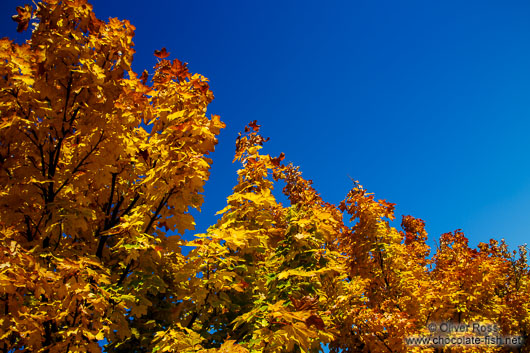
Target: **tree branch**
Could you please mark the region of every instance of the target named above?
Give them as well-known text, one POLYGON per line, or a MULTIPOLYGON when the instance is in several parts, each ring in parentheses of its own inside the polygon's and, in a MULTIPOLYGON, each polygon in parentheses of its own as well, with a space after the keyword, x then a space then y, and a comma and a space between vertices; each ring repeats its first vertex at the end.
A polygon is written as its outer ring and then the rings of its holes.
POLYGON ((144 232, 145 233, 149 233, 150 230, 159 214, 171 196, 173 195, 174 189, 173 190, 172 188, 168 194, 164 196, 157 208, 155 212, 152 216, 144 232))
POLYGON ((117 283, 118 286, 122 285, 123 282, 127 276, 134 261, 131 261, 126 267, 122 273, 122 274, 119 279, 117 283))
MULTIPOLYGON (((84 164, 86 160, 97 148, 103 139, 104 133, 102 133, 99 139, 96 143, 90 150, 81 160, 74 168, 71 173, 72 177, 84 164)), ((53 194, 52 200, 53 202, 54 197, 67 185, 70 180, 70 177, 64 181, 61 185, 53 194)))
MULTIPOLYGON (((134 206, 139 199, 141 195, 137 194, 136 195, 129 205, 122 213, 118 218, 119 209, 124 199, 122 196, 114 208, 109 222, 105 221, 105 225, 104 226, 103 231, 109 230, 117 224, 118 224, 118 221, 122 216, 127 215, 134 206)), ((109 237, 108 235, 103 235, 105 236, 101 236, 96 253, 96 255, 101 261, 102 257, 102 254, 105 244, 109 237)), ((98 229, 96 233, 96 238, 102 232, 98 229)))
POLYGON ((109 199, 105 212, 106 215, 109 216, 113 198, 116 182, 117 177, 118 173, 112 173, 111 187, 109 199))
MULTIPOLYGON (((151 218, 144 232, 145 233, 149 233, 149 232, 155 221, 162 209, 169 199, 173 194, 174 190, 174 188, 172 188, 168 194, 163 197, 154 213, 151 218)), ((124 270, 117 284, 121 285, 127 276, 133 263, 134 263, 134 260, 131 260, 124 270)))

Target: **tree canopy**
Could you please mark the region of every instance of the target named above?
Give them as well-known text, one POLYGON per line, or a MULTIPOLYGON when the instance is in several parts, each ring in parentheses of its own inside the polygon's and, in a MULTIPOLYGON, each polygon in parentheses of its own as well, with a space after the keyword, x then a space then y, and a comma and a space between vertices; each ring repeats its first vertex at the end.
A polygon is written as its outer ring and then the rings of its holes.
MULTIPOLYGON (((189 210, 200 210, 212 160, 208 158, 224 125, 216 115, 206 116, 207 105, 214 99, 206 78, 190 72, 185 64, 171 56, 165 48, 155 52, 157 62, 153 72, 136 73, 132 70, 134 26, 125 20, 99 21, 86 0, 48 0, 18 8, 14 18, 21 32, 32 26, 31 39, 20 45, 6 38, 0 40, 0 346, 3 352, 195 352, 319 352, 326 343, 332 352, 369 352, 440 351, 439 347, 408 345, 407 337, 430 335, 429 322, 476 323, 498 327, 498 334, 527 337, 530 332, 530 283, 526 247, 510 252, 503 241, 490 240, 472 248, 460 230, 441 235, 435 249, 429 248, 423 220, 403 215, 400 230, 393 227, 394 205, 367 192, 357 181, 340 205, 327 204, 295 165, 284 163, 285 155, 274 157, 261 153, 265 140, 256 121, 251 122, 237 140, 234 162, 241 163, 237 182, 216 224, 189 241, 180 236, 195 225, 189 210), (274 188, 282 188, 290 204, 282 205, 274 195, 274 188), (182 246, 191 246, 192 250, 184 256, 182 246)), ((443 347, 444 351, 504 351, 511 347, 482 345, 473 347, 443 347)), ((518 350, 530 351, 527 343, 518 350)))

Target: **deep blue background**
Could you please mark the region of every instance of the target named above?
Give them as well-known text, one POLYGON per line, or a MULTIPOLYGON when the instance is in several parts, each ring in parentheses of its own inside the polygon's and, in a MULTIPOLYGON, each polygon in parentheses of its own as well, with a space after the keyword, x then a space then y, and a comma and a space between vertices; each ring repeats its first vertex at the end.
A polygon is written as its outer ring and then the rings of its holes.
MULTIPOLYGON (((351 186, 352 176, 378 197, 397 203, 397 215, 410 214, 424 219, 431 237, 462 227, 473 244, 504 237, 512 248, 527 241, 530 228, 529 206, 530 198, 529 135, 530 91, 530 2, 526 1, 341 1, 157 1, 94 0, 93 4, 98 18, 116 17, 130 20, 137 29, 135 39, 137 53, 133 65, 135 71, 151 70, 155 63, 154 50, 164 47, 175 57, 189 63, 190 70, 209 77, 216 98, 209 108, 210 114, 219 114, 228 127, 221 132, 202 213, 196 217, 200 233, 215 222, 214 213, 222 208, 235 183, 238 165, 231 164, 236 136, 250 120, 258 119, 264 135, 272 138, 263 151, 274 155, 285 152, 286 160, 298 165, 327 201, 336 203, 342 200, 351 186)), ((17 37, 15 24, 9 18, 23 1, 4 0, 0 5, 0 36, 17 37)))

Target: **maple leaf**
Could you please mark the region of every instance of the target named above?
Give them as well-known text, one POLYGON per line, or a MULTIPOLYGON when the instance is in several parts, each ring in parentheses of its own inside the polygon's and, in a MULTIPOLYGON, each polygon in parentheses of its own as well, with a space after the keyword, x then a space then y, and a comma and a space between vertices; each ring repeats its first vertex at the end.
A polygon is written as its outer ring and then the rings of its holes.
POLYGON ((258 132, 260 128, 261 125, 259 125, 257 124, 257 120, 255 120, 253 121, 247 125, 252 128, 253 131, 258 132))
POLYGON ((28 29, 29 21, 30 21, 32 17, 32 9, 31 5, 26 5, 23 7, 19 6, 16 8, 17 14, 12 16, 13 21, 17 22, 18 24, 17 28, 17 32, 22 32, 28 29))
POLYGON ((164 59, 168 57, 169 57, 170 53, 168 52, 167 51, 165 47, 160 50, 155 50, 154 55, 159 58, 164 59))

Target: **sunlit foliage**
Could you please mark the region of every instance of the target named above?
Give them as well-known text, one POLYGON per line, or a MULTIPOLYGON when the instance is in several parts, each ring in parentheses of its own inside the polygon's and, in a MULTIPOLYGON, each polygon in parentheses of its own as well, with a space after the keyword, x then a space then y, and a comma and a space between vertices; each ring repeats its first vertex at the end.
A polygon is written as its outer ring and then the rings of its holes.
MULTIPOLYGON (((206 117, 206 107, 214 99, 205 77, 190 73, 185 63, 171 57, 165 47, 155 52, 155 71, 137 74, 131 70, 134 27, 126 20, 99 21, 85 0, 49 1, 17 8, 18 31, 32 30, 31 39, 21 45, 6 39, 0 39, 0 349, 4 352, 100 352, 104 341, 107 352, 319 352, 326 343, 333 352, 378 352, 435 351, 435 347, 407 347, 405 337, 429 334, 428 322, 496 323, 502 335, 520 335, 527 339, 530 332, 530 284, 526 247, 512 254, 504 243, 491 240, 472 249, 461 230, 442 235, 434 252, 428 247, 424 221, 404 215, 400 231, 392 226, 395 205, 375 198, 356 182, 344 201, 338 205, 326 203, 296 166, 284 163, 284 155, 273 157, 260 153, 266 140, 259 133, 260 127, 254 120, 237 139, 235 161, 241 164, 238 180, 217 223, 188 242, 179 235, 195 226, 190 209, 200 209, 204 182, 208 179, 216 138, 224 125, 217 116, 206 117), (274 195, 274 188, 282 188, 289 205, 280 204, 274 195), (187 256, 181 253, 184 245, 193 247, 187 256)), ((503 347, 474 347, 470 351, 501 351, 503 347)), ((458 347, 443 351, 463 351, 458 347)))

